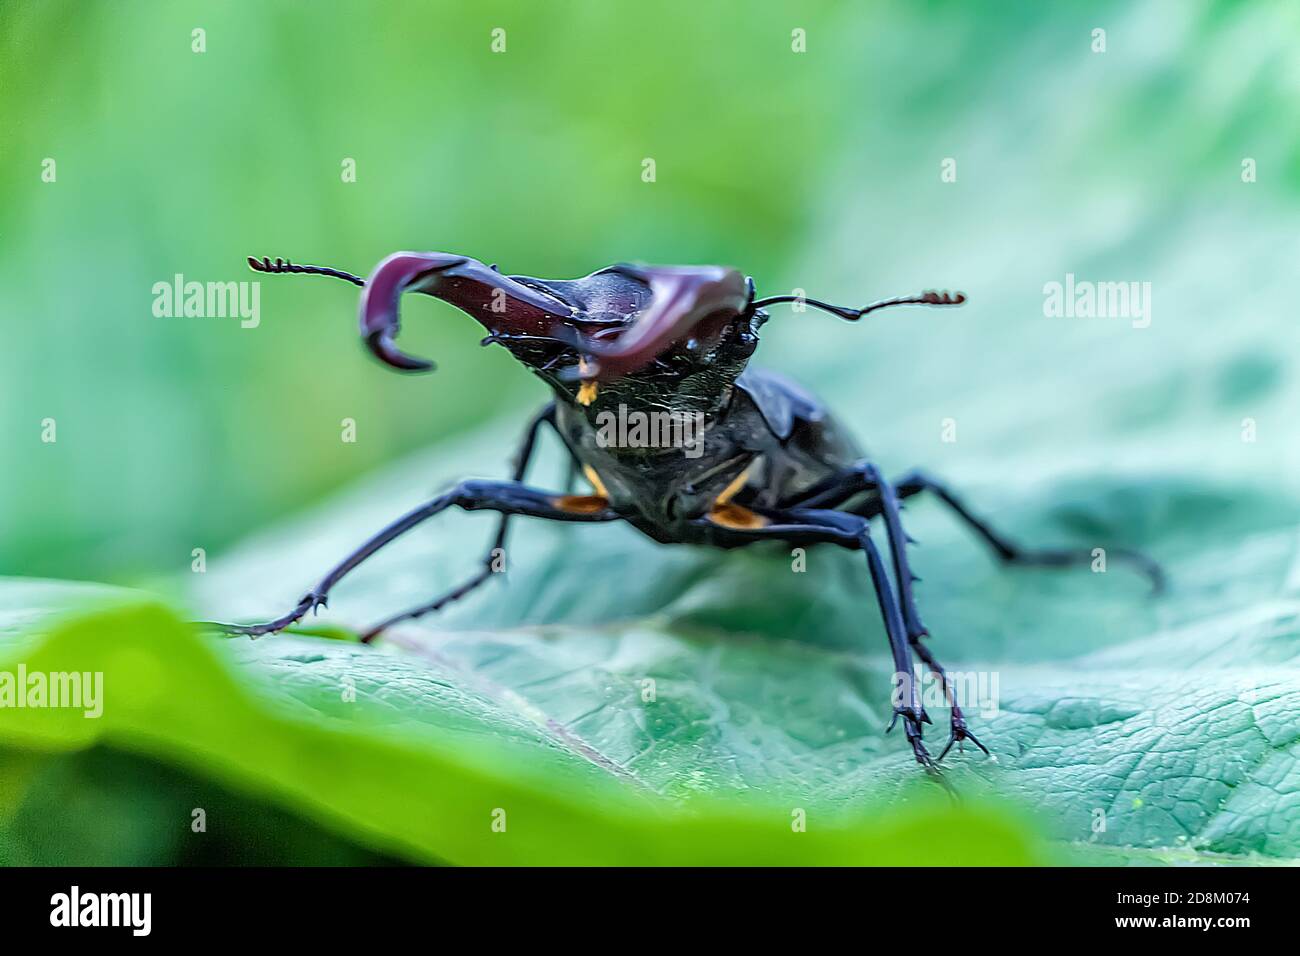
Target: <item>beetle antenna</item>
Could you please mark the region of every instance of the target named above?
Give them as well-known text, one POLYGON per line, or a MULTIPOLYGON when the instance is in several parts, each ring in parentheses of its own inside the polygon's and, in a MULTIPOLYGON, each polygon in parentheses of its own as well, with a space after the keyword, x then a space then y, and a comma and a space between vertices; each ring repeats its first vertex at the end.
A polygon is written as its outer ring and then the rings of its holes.
POLYGON ((785 302, 797 302, 812 306, 850 321, 856 321, 871 312, 888 307, 911 304, 941 306, 953 306, 962 304, 967 300, 963 292, 955 293, 928 291, 916 296, 897 297, 879 301, 857 309, 834 305, 803 296, 787 295, 774 296, 752 302, 750 308, 754 310, 770 305, 785 302))
POLYGON ((359 287, 364 287, 365 280, 348 272, 327 267, 294 264, 288 260, 277 257, 273 263, 267 256, 260 259, 250 256, 247 260, 250 267, 255 271, 271 274, 309 274, 330 276, 346 280, 359 287))

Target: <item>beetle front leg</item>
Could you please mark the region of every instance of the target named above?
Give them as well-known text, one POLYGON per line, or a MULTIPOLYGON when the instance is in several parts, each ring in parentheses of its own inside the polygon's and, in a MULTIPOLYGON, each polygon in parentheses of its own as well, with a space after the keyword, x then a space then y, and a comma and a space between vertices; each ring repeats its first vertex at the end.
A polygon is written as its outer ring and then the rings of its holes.
POLYGON ((258 636, 283 630, 317 607, 326 606, 329 594, 342 578, 383 547, 417 525, 451 507, 470 511, 488 510, 507 515, 518 515, 570 522, 600 522, 617 520, 619 515, 607 508, 603 499, 581 498, 533 489, 517 482, 472 480, 462 482, 450 491, 407 513, 374 535, 339 563, 302 597, 292 611, 272 621, 253 625, 241 625, 201 622, 229 633, 258 636))

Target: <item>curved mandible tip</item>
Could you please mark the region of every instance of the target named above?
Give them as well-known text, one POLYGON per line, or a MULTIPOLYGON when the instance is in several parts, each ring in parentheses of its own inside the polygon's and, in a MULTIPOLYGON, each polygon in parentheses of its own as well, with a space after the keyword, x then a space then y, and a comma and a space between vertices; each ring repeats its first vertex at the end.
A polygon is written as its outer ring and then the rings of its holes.
POLYGON ((398 252, 381 261, 366 282, 360 304, 360 331, 370 351, 387 365, 405 371, 421 371, 433 368, 433 363, 401 352, 393 342, 399 330, 399 299, 405 291, 419 292, 444 300, 478 319, 492 333, 537 334, 556 319, 570 318, 573 309, 560 300, 526 284, 527 278, 506 276, 473 258, 443 253, 398 252))
POLYGON ((364 285, 359 308, 360 332, 369 350, 380 360, 394 368, 405 371, 422 371, 434 369, 434 363, 407 354, 396 347, 393 341, 400 328, 399 303, 401 295, 407 291, 421 291, 436 283, 440 274, 450 268, 471 261, 464 257, 440 253, 422 253, 400 252, 388 256, 377 265, 364 285))

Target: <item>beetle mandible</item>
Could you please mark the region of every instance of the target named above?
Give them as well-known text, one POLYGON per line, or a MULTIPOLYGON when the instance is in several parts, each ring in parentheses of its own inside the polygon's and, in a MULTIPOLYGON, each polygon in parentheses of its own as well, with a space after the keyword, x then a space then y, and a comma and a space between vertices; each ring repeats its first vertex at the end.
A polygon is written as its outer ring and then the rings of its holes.
MULTIPOLYGON (((971 732, 943 668, 922 639, 929 635, 917 609, 899 502, 926 491, 937 497, 1007 564, 1058 567, 1091 562, 1089 548, 1023 548, 970 511, 943 483, 919 470, 888 481, 825 407, 800 387, 775 373, 748 368, 770 305, 799 301, 852 322, 882 308, 907 305, 957 306, 965 295, 929 292, 848 308, 789 294, 756 299, 754 282, 731 268, 615 265, 575 280, 546 280, 503 273, 474 259, 453 254, 400 252, 383 259, 366 280, 341 270, 249 257, 249 265, 258 272, 330 275, 361 286, 360 326, 365 345, 381 362, 405 372, 431 369, 433 364, 406 354, 396 347, 401 294, 414 291, 444 300, 476 318, 489 332, 482 344, 500 344, 549 386, 554 398, 528 422, 511 480, 468 480, 395 520, 338 563, 283 616, 264 623, 216 625, 229 632, 254 636, 281 631, 325 603, 335 585, 359 564, 409 529, 451 507, 500 513, 500 525, 479 571, 453 590, 371 626, 360 638, 367 643, 395 623, 433 613, 487 581, 513 515, 587 524, 624 521, 658 542, 730 549, 774 541, 797 547, 828 543, 864 553, 897 675, 904 675, 888 729, 901 722, 916 760, 931 772, 937 768, 922 739, 922 724, 930 722, 914 679, 914 654, 941 682, 950 711, 950 736, 938 759, 965 740, 989 752, 971 732), (695 417, 703 423, 693 455, 685 458, 680 447, 627 447, 601 440, 596 421, 614 409, 695 417), (552 427, 593 489, 587 494, 541 490, 523 483, 541 427, 552 427), (893 578, 870 533, 870 518, 882 518, 893 578)), ((1160 566, 1135 550, 1113 548, 1109 555, 1130 562, 1162 587, 1160 566)))

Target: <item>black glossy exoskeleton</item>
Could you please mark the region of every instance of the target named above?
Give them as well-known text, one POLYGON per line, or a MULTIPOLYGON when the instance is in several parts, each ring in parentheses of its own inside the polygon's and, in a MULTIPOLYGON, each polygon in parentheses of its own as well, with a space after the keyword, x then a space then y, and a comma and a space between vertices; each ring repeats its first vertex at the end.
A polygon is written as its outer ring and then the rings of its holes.
MULTIPOLYGON (((469 480, 394 521, 350 554, 280 618, 257 625, 219 625, 226 630, 254 636, 283 630, 320 605, 347 572, 413 526, 450 507, 500 512, 500 526, 481 569, 460 586, 417 608, 394 615, 362 635, 367 642, 394 623, 435 612, 489 579, 493 551, 503 546, 511 515, 575 522, 625 521, 658 542, 730 549, 773 540, 796 546, 826 543, 864 552, 900 683, 891 728, 901 719, 916 759, 930 770, 935 766, 922 740, 922 723, 928 721, 913 674, 913 654, 942 681, 950 708, 950 739, 940 756, 965 739, 985 749, 971 734, 944 671, 922 639, 928 635, 915 603, 899 500, 928 491, 945 503, 1007 563, 1054 566, 1089 562, 1090 549, 1022 549, 975 516, 942 484, 918 471, 889 482, 819 402, 784 377, 747 368, 769 305, 798 299, 789 295, 756 300, 752 281, 727 268, 615 266, 572 281, 506 275, 471 258, 438 253, 398 253, 382 261, 367 280, 337 270, 250 258, 249 265, 260 272, 334 275, 363 287, 360 315, 362 337, 374 355, 394 368, 414 371, 432 367, 396 349, 399 298, 405 292, 422 292, 454 304, 481 322, 489 332, 484 344, 500 343, 550 387, 555 399, 533 417, 525 433, 512 480, 469 480), (522 483, 541 426, 552 426, 593 488, 587 496, 540 490, 522 483), (690 446, 608 441, 601 428, 614 414, 696 423, 690 446), (892 581, 870 533, 869 520, 882 518, 893 572, 892 581)), ((803 298, 802 302, 852 321, 876 309, 898 305, 959 305, 965 297, 931 292, 850 309, 803 298)), ((1113 548, 1111 554, 1131 561, 1161 584, 1159 567, 1136 552, 1113 548)))

